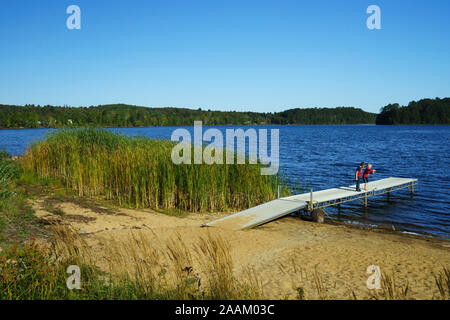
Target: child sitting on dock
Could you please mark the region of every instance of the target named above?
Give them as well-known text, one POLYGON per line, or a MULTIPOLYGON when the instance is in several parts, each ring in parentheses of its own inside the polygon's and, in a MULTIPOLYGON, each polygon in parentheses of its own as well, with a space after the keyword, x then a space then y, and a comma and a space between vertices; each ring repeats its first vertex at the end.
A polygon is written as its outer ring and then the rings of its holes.
POLYGON ((376 170, 370 169, 372 168, 372 164, 369 163, 364 171, 363 178, 364 184, 364 190, 367 191, 368 178, 369 174, 373 174, 376 170))
POLYGON ((364 169, 365 163, 366 162, 361 162, 359 166, 357 168, 355 173, 356 187, 356 191, 361 191, 360 186, 360 179, 362 175, 362 170, 364 169))

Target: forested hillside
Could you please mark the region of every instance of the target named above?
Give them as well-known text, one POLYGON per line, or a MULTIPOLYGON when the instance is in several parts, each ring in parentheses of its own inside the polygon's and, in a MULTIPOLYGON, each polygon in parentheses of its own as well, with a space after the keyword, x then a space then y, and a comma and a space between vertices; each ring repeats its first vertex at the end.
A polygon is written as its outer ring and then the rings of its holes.
POLYGON ((202 120, 204 125, 234 125, 257 124, 363 124, 374 123, 376 115, 353 107, 327 108, 316 108, 292 109, 276 113, 240 112, 230 111, 228 112, 196 109, 198 110, 179 108, 150 108, 119 104, 107 105, 85 107, 65 107, 28 105, 22 106, 0 105, 0 128, 33 128, 95 126, 106 127, 151 126, 193 125, 194 120, 202 120))
POLYGON ((450 124, 450 98, 423 99, 418 101, 411 101, 406 107, 398 104, 390 104, 382 108, 380 114, 369 113, 357 108, 349 107, 327 108, 303 108, 289 109, 281 112, 271 113, 224 111, 220 111, 180 108, 150 108, 121 104, 80 107, 41 106, 29 105, 22 106, 8 105, 0 105, 0 128, 35 128, 97 126, 103 127, 164 126, 192 125, 195 120, 202 120, 204 125, 235 125, 258 124, 371 124, 375 123, 381 125, 404 124, 450 124))
POLYGON ((450 124, 450 98, 441 99, 437 98, 435 99, 424 99, 417 101, 412 101, 406 106, 399 106, 399 104, 390 104, 384 107, 376 119, 376 124, 380 125, 405 124, 450 124))

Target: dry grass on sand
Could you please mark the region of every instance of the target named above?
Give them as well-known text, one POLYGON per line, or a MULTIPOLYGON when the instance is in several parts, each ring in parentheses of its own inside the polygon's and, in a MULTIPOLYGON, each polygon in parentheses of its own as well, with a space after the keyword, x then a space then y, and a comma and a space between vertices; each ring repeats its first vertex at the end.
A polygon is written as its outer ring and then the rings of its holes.
POLYGON ((450 243, 447 241, 388 232, 312 223, 289 217, 273 222, 252 230, 234 231, 216 228, 200 228, 206 222, 225 214, 208 215, 192 214, 182 217, 171 216, 149 210, 105 209, 82 206, 73 202, 52 203, 52 207, 58 209, 59 215, 46 211, 45 200, 34 200, 33 206, 39 218, 53 221, 60 225, 68 225, 79 233, 89 251, 89 255, 100 268, 112 272, 131 272, 130 277, 139 274, 150 279, 160 277, 162 270, 156 269, 170 266, 172 272, 164 281, 185 277, 189 274, 195 279, 207 279, 208 283, 198 284, 218 291, 231 290, 219 286, 226 284, 232 285, 239 279, 258 291, 253 296, 271 299, 448 299, 450 248, 450 243), (381 290, 368 290, 366 284, 369 275, 365 272, 370 264, 379 266, 383 276, 381 290), (229 271, 216 273, 218 266, 229 271), (217 279, 226 275, 229 279, 217 279))

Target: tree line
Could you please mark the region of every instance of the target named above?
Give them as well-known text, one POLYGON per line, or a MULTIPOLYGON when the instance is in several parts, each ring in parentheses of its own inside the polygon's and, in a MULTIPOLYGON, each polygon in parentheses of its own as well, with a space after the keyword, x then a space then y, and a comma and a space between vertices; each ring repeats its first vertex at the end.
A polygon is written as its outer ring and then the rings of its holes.
POLYGON ((379 114, 367 112, 359 108, 349 107, 327 108, 296 108, 274 113, 252 112, 220 111, 168 107, 164 108, 152 108, 122 104, 115 104, 83 107, 24 105, 26 106, 8 105, 0 105, 0 128, 48 128, 89 126, 104 127, 131 127, 154 126, 191 126, 195 120, 201 120, 204 125, 228 125, 275 124, 279 125, 290 124, 371 124, 375 123, 380 125, 403 124, 450 124, 450 98, 413 100, 406 106, 401 106, 397 103, 388 105, 382 108, 379 114))
POLYGON ((401 106, 397 103, 388 105, 382 108, 380 113, 376 116, 376 124, 379 125, 413 124, 450 124, 450 98, 423 99, 418 101, 412 101, 406 106, 401 106))
POLYGON ((375 122, 376 114, 363 111, 362 109, 350 107, 328 108, 304 108, 290 109, 285 111, 272 113, 252 112, 220 111, 180 108, 152 108, 120 104, 112 104, 86 107, 69 107, 29 105, 22 106, 10 105, 0 105, 0 128, 43 128, 92 126, 103 127, 129 127, 152 126, 184 126, 193 125, 194 120, 201 120, 204 125, 218 125, 285 124, 370 124, 375 122))

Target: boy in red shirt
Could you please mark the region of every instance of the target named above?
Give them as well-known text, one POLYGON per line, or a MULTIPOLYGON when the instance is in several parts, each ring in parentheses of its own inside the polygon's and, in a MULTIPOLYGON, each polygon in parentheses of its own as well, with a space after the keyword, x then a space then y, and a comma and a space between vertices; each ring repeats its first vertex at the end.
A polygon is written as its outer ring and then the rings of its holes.
POLYGON ((370 174, 372 174, 377 171, 370 168, 372 168, 372 164, 369 163, 364 171, 363 176, 363 180, 365 185, 364 186, 364 190, 368 191, 367 190, 367 186, 369 173, 370 174))
POLYGON ((365 162, 362 162, 357 168, 355 173, 356 187, 356 191, 361 191, 360 186, 360 179, 362 175, 363 170, 365 165, 365 162))

